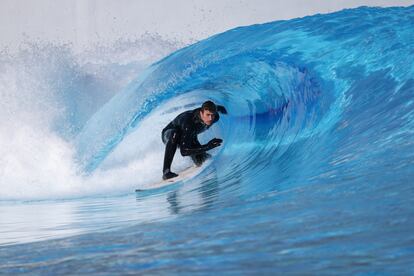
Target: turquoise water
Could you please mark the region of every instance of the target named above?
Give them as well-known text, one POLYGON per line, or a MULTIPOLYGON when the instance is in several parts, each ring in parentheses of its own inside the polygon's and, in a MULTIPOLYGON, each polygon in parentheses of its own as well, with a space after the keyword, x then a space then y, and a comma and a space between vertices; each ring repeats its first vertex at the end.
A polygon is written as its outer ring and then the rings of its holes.
MULTIPOLYGON (((32 194, 6 193, 0 206, 1 227, 0 268, 3 273, 63 274, 118 273, 252 273, 339 273, 412 274, 414 251, 414 187, 414 7, 381 9, 364 7, 335 13, 237 28, 212 37, 177 51, 149 67, 101 107, 70 134, 56 130, 70 146, 77 169, 69 170, 56 189, 41 185, 32 194), (206 99, 211 99, 226 106, 229 112, 201 140, 216 136, 224 139, 223 146, 213 152, 214 158, 197 176, 166 188, 139 193, 132 192, 137 188, 150 185, 160 178, 163 149, 159 132, 168 121, 181 111, 197 106, 206 99)), ((186 158, 177 157, 172 167, 178 170, 190 164, 186 158)))

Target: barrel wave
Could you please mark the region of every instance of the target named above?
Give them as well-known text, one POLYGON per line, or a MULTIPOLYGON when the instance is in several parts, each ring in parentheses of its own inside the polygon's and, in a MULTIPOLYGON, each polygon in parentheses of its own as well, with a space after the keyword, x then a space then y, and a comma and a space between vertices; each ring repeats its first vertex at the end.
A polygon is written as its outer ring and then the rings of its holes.
MULTIPOLYGON (((90 254, 88 258, 76 258, 69 266, 72 272, 88 262, 99 263, 105 258, 105 269, 126 272, 141 271, 159 273, 199 272, 268 273, 324 273, 332 271, 346 273, 413 273, 414 241, 414 100, 414 6, 406 8, 358 8, 335 13, 236 28, 181 49, 150 66, 94 114, 72 140, 79 179, 84 185, 104 183, 113 196, 108 198, 93 197, 80 200, 85 211, 79 220, 84 221, 105 211, 111 214, 77 228, 82 235, 63 235, 61 239, 41 241, 32 245, 57 272, 64 272, 56 259, 72 254, 90 254), (223 138, 224 144, 213 151, 213 159, 194 177, 161 190, 132 194, 136 188, 149 185, 161 177, 163 147, 160 136, 162 128, 180 112, 197 107, 208 98, 225 106, 229 113, 200 138, 203 143, 214 137, 223 138), (115 248, 125 266, 119 267, 116 259, 110 259, 112 253, 87 251, 98 243, 104 248, 115 248), (49 249, 61 245, 65 247, 59 256, 52 255, 49 249), (105 231, 108 221, 117 226, 105 231), (95 210, 84 201, 95 202, 95 210), (117 181, 124 183, 117 189, 117 181)), ((188 159, 177 155, 172 166, 178 171, 192 163, 188 159)), ((8 255, 19 255, 24 249, 24 245, 12 245, 8 255)), ((35 262, 25 268, 29 271, 40 264, 35 262)), ((26 267, 17 259, 14 263, 26 267)))

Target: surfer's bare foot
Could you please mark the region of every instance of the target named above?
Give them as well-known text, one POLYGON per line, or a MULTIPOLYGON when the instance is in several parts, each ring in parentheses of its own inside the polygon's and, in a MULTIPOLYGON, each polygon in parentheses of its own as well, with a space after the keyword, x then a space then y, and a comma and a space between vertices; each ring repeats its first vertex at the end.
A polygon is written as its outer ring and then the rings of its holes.
POLYGON ((164 173, 163 176, 163 180, 165 180, 173 178, 178 176, 178 174, 174 173, 169 171, 169 172, 164 173))

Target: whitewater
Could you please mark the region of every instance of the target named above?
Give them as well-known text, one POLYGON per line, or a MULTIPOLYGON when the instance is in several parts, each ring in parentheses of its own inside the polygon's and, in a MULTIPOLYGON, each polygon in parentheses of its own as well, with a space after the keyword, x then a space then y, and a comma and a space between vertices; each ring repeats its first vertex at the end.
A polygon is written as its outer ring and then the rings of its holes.
MULTIPOLYGON (((17 53, 0 52, 0 271, 4 273, 56 274, 201 273, 338 273, 413 274, 414 249, 414 50, 414 6, 404 8, 372 8, 364 7, 326 14, 236 28, 187 46, 148 35, 136 41, 120 41, 110 46, 99 46, 81 53, 73 53, 68 45, 29 43, 17 53), (164 149, 161 139, 161 129, 180 112, 197 107, 208 99, 225 106, 229 113, 199 138, 202 143, 214 137, 223 138, 223 145, 212 151, 213 158, 196 176, 165 188, 135 193, 135 189, 146 188, 160 179, 164 149)), ((176 154, 172 170, 178 171, 191 165, 191 161, 176 154)))

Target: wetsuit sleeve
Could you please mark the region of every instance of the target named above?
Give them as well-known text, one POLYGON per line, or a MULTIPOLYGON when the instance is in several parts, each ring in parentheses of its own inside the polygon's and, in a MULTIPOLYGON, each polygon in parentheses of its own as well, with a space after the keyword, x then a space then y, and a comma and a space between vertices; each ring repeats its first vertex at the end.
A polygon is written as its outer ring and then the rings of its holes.
POLYGON ((197 142, 198 141, 196 137, 194 137, 194 134, 189 127, 184 127, 184 130, 182 134, 180 147, 180 151, 182 156, 186 156, 198 154, 203 153, 211 149, 208 145, 209 144, 201 145, 199 144, 201 143, 193 143, 195 138, 197 142))

